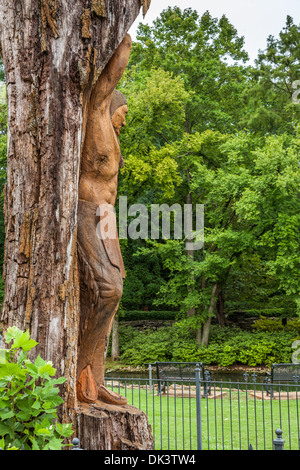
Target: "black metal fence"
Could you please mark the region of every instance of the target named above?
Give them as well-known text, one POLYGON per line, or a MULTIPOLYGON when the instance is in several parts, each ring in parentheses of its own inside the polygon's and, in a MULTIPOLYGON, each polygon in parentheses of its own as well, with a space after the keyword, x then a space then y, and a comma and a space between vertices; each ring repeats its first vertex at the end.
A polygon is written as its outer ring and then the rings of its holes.
POLYGON ((242 381, 236 381, 212 380, 210 386, 210 395, 204 396, 204 381, 196 367, 194 379, 180 380, 164 379, 165 384, 164 393, 159 393, 160 388, 160 380, 151 377, 145 378, 130 378, 106 377, 106 386, 122 395, 127 397, 128 403, 144 411, 147 415, 152 428, 156 450, 270 450, 274 449, 299 450, 300 429, 299 424, 299 384, 277 384, 272 387, 272 394, 268 393, 267 385, 263 379, 259 380, 255 374, 250 375, 245 374, 242 381), (280 429, 284 431, 283 437, 280 429))

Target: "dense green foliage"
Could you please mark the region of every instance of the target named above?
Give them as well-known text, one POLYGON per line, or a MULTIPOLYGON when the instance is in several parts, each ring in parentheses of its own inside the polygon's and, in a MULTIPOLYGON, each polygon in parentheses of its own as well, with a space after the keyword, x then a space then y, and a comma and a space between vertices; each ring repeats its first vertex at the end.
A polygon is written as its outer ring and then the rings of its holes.
POLYGON ((65 378, 52 379, 56 371, 50 362, 44 361, 39 355, 33 363, 28 358, 28 354, 37 343, 31 339, 28 332, 23 332, 15 327, 10 327, 5 334, 5 341, 10 347, 1 351, 0 372, 0 447, 5 450, 14 449, 19 449, 23 446, 24 450, 61 450, 65 437, 70 437, 73 433, 71 425, 60 423, 57 418, 57 408, 63 401, 59 394, 58 385, 65 382, 65 378))
POLYGON ((294 82, 299 79, 299 69, 300 47, 299 37, 300 35, 300 26, 294 24, 293 19, 288 15, 285 26, 280 33, 278 38, 271 36, 267 38, 267 45, 266 49, 259 52, 256 64, 251 71, 251 85, 244 90, 244 94, 247 104, 245 116, 242 120, 242 124, 253 131, 262 135, 269 134, 279 134, 283 132, 293 133, 295 124, 299 123, 300 111, 300 107, 293 104, 292 97, 294 91, 293 86, 294 82))
POLYGON ((138 310, 126 310, 128 311, 124 311, 123 315, 121 316, 121 320, 124 321, 128 321, 151 320, 175 320, 178 313, 171 310, 165 310, 167 311, 159 310, 155 311, 155 310, 148 311, 138 310))
POLYGON ((294 341, 299 340, 300 322, 292 322, 286 330, 282 325, 271 320, 269 324, 265 322, 258 323, 254 331, 244 331, 238 328, 221 327, 212 325, 209 347, 199 346, 192 334, 191 330, 181 323, 172 327, 161 328, 156 331, 145 331, 141 332, 130 327, 120 327, 120 359, 123 363, 135 366, 158 361, 173 361, 202 362, 207 365, 229 366, 234 365, 262 366, 281 362, 290 363, 293 352, 292 346, 294 341))
POLYGON ((128 196, 128 203, 155 204, 203 204, 205 208, 204 250, 195 251, 192 256, 186 251, 185 239, 154 240, 149 237, 124 241, 123 250, 127 272, 124 288, 123 309, 130 310, 147 306, 152 310, 169 308, 182 313, 195 312, 200 330, 208 322, 211 315, 216 315, 219 322, 224 322, 225 315, 235 312, 275 310, 287 316, 296 314, 299 295, 299 227, 300 201, 299 194, 300 172, 298 159, 299 149, 299 107, 292 102, 293 84, 298 74, 300 30, 289 16, 278 38, 268 37, 266 50, 260 52, 255 65, 248 65, 244 43, 226 17, 216 20, 207 11, 201 18, 194 10, 168 7, 152 25, 140 25, 128 68, 120 87, 129 100, 127 125, 120 138, 126 164, 120 175, 120 195, 128 196))

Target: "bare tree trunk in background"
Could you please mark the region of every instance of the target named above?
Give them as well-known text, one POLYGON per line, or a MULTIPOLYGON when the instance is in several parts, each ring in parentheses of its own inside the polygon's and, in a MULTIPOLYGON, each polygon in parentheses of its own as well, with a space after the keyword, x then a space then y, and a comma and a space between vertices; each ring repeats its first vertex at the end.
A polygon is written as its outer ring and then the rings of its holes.
POLYGON ((118 313, 114 316, 112 328, 111 347, 111 359, 112 361, 116 361, 118 360, 120 355, 119 340, 119 317, 118 313))
MULTIPOLYGON (((196 340, 198 344, 201 344, 202 338, 202 327, 201 327, 196 330, 196 340)), ((189 191, 186 198, 186 204, 191 206, 192 202, 192 195, 189 191)), ((195 307, 192 307, 187 313, 187 317, 191 317, 195 315, 196 311, 195 307)), ((189 259, 194 260, 194 251, 192 250, 188 250, 187 248, 187 255, 189 259)), ((189 168, 187 171, 187 176, 188 182, 189 184, 191 178, 189 168)), ((205 285, 205 279, 204 281, 201 288, 204 289, 205 285)), ((188 124, 186 121, 187 133, 188 131, 188 124)))
POLYGON ((5 328, 15 325, 21 329, 29 329, 32 337, 39 343, 35 353, 52 362, 57 371, 57 375, 66 377, 67 381, 63 393, 65 400, 64 419, 73 421, 76 402, 75 390, 79 309, 79 292, 77 266, 77 241, 76 237, 77 219, 78 185, 81 151, 85 133, 86 111, 92 89, 100 74, 138 15, 142 3, 145 14, 151 0, 26 0, 0 0, 0 52, 5 68, 8 105, 8 147, 7 184, 5 192, 6 243, 5 248, 5 295, 2 317, 5 328))
POLYGON ((225 304, 225 300, 222 286, 220 286, 218 290, 218 296, 216 304, 216 315, 218 323, 221 327, 225 326, 226 321, 225 316, 225 312, 224 308, 225 304))
POLYGON ((217 292, 218 284, 214 283, 212 287, 211 298, 208 313, 208 317, 206 321, 202 327, 202 330, 201 345, 206 346, 208 346, 209 336, 210 332, 211 320, 215 311, 217 298, 217 292))
MULTIPOLYGON (((186 249, 187 257, 193 261, 194 259, 194 251, 192 250, 186 249)), ((186 197, 186 203, 187 205, 191 205, 192 203, 192 196, 190 192, 189 191, 186 197)), ((193 307, 187 312, 187 316, 190 317, 195 315, 195 308, 193 307)), ((187 175, 188 185, 190 182, 191 177, 190 174, 189 169, 187 169, 187 175)))
MULTIPOLYGON (((199 346, 200 345, 202 344, 202 334, 203 326, 199 327, 196 334, 196 340, 199 346)), ((201 289, 203 292, 206 286, 206 282, 207 282, 205 278, 202 278, 201 287, 201 289)))

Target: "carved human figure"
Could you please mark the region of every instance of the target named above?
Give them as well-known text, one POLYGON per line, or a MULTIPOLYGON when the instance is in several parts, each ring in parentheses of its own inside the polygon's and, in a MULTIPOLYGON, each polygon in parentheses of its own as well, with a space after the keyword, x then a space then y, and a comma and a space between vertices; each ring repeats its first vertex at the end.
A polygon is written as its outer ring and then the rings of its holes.
POLYGON ((128 63, 131 47, 131 37, 127 35, 100 76, 93 91, 89 105, 85 141, 83 149, 79 187, 78 220, 78 261, 80 281, 80 315, 77 374, 77 400, 89 403, 99 400, 107 403, 123 405, 127 403, 126 399, 104 387, 105 357, 110 333, 114 316, 118 308, 122 293, 125 271, 118 238, 116 222, 113 209, 116 200, 119 168, 122 164, 122 157, 118 138, 122 127, 126 124, 125 118, 128 111, 125 97, 115 89, 128 63), (107 239, 104 226, 106 218, 100 208, 108 208, 113 221, 113 232, 107 239))

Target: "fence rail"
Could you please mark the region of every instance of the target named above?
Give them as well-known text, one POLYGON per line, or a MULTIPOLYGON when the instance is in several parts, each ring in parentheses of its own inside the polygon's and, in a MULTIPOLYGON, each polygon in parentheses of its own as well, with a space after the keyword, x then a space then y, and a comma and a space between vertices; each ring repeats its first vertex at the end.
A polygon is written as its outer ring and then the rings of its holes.
POLYGON ((211 394, 203 398, 203 391, 204 383, 196 368, 194 380, 179 380, 173 381, 171 377, 163 380, 166 384, 165 393, 158 394, 160 380, 153 378, 132 378, 106 377, 106 386, 122 395, 127 397, 128 403, 144 411, 147 415, 152 428, 156 450, 271 450, 276 448, 276 431, 283 429, 285 435, 280 437, 284 443, 285 450, 299 450, 300 429, 299 404, 299 384, 277 384, 273 386, 273 398, 268 394, 266 385, 263 381, 259 382, 254 373, 251 377, 246 374, 243 381, 223 381, 211 380, 211 394))

